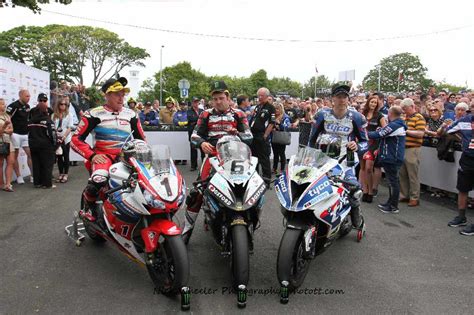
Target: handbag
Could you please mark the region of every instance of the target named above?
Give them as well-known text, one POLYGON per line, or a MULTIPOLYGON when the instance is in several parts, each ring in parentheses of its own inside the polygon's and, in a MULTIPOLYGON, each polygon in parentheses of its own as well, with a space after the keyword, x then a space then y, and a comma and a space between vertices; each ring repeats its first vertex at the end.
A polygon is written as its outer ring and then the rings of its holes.
POLYGON ((1 143, 0 141, 0 155, 4 155, 5 156, 10 154, 10 143, 3 142, 3 139, 1 143))
POLYGON ((272 138, 272 143, 284 145, 290 145, 291 143, 291 133, 288 131, 273 131, 272 138))

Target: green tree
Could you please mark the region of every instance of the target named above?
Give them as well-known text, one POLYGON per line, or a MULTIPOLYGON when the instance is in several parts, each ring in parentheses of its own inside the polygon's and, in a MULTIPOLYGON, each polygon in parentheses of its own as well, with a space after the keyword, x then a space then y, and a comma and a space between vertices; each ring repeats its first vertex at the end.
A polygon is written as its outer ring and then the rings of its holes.
POLYGON ((152 102, 156 99, 159 99, 159 92, 160 92, 159 88, 159 84, 155 84, 157 83, 152 79, 146 79, 142 84, 141 89, 138 94, 138 98, 143 102, 148 102, 146 101, 152 102))
MULTIPOLYGON (((325 94, 321 92, 323 91, 330 88, 334 83, 329 80, 327 76, 323 75, 319 75, 321 76, 317 76, 316 85, 317 93, 318 95, 325 94)), ((315 96, 314 76, 313 76, 304 84, 303 89, 303 97, 310 97, 314 98, 315 96)))
POLYGON ((83 71, 86 66, 91 66, 93 73, 92 86, 129 66, 144 66, 143 60, 149 56, 145 49, 134 47, 118 37, 118 35, 105 29, 82 26, 49 25, 44 27, 30 27, 22 26, 0 33, 0 55, 32 66, 50 72, 52 81, 63 79, 83 83, 83 71))
POLYGON ((269 79, 268 81, 267 73, 265 70, 261 69, 256 72, 251 74, 249 78, 253 90, 256 91, 260 88, 263 87, 268 87, 269 79))
MULTIPOLYGON (((18 6, 25 7, 31 10, 35 13, 40 13, 41 9, 38 5, 38 3, 43 4, 47 4, 51 1, 47 0, 14 0, 12 1, 13 5, 18 6)), ((72 3, 72 0, 57 0, 55 1, 66 5, 72 3)))
POLYGON ((293 81, 289 78, 280 78, 274 77, 268 81, 268 87, 272 93, 276 94, 277 93, 286 93, 291 96, 296 97, 300 95, 301 95, 302 86, 299 82, 293 81))
POLYGON ((90 87, 85 90, 86 97, 87 96, 89 99, 90 107, 93 108, 104 104, 105 100, 104 96, 100 90, 96 87, 90 87))
MULTIPOLYGON (((169 96, 171 96, 176 99, 180 99, 180 91, 178 85, 179 80, 183 79, 187 79, 190 83, 189 96, 204 96, 209 94, 209 79, 202 73, 198 70, 192 68, 191 64, 185 60, 175 65, 164 68, 162 76, 163 78, 163 99, 169 96)), ((154 80, 147 80, 142 86, 143 89, 140 95, 146 96, 148 99, 152 94, 154 99, 159 99, 160 85, 159 87, 160 72, 157 72, 154 76, 154 80)))
POLYGON ((462 90, 466 90, 468 89, 467 86, 457 86, 453 84, 448 83, 444 80, 440 82, 436 82, 436 83, 432 85, 435 86, 435 87, 437 91, 444 90, 450 93, 458 93, 462 90))
MULTIPOLYGON (((414 90, 418 88, 426 88, 432 81, 426 78, 427 68, 423 66, 418 56, 407 53, 400 53, 382 59, 379 64, 380 65, 381 81, 380 87, 382 91, 397 91, 399 83, 400 91, 405 91, 414 90), (399 81, 399 75, 401 72, 401 80, 399 81)), ((379 70, 378 66, 375 66, 365 77, 363 81, 364 88, 367 90, 377 90, 378 86, 379 70)))

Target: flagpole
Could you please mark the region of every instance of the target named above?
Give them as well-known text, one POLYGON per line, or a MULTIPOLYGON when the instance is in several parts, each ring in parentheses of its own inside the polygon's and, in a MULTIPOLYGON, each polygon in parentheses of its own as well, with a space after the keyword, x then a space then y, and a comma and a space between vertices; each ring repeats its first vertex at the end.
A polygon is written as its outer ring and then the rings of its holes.
POLYGON ((317 76, 318 72, 317 67, 315 64, 315 69, 314 84, 314 99, 318 98, 317 97, 317 76))
POLYGON ((379 63, 378 72, 378 92, 380 92, 381 84, 381 66, 379 63))
POLYGON ((398 76, 397 92, 398 93, 399 93, 400 85, 400 80, 401 82, 400 77, 401 71, 399 71, 398 76))

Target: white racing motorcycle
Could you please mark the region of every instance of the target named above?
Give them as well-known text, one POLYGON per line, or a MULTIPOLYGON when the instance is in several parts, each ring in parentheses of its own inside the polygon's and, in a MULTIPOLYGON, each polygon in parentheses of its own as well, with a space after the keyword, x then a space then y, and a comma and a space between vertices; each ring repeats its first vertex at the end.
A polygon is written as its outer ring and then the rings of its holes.
POLYGON ((216 146, 218 156, 210 158, 212 170, 208 180, 194 183, 195 187, 203 192, 203 207, 205 214, 206 230, 210 228, 215 241, 220 247, 222 256, 231 256, 231 269, 234 288, 237 290, 238 306, 245 307, 247 296, 247 286, 249 279, 249 253, 253 252, 253 233, 260 225, 259 217, 264 201, 264 194, 267 188, 265 183, 256 170, 258 159, 252 156, 249 147, 236 136, 225 136, 220 139, 216 146))
MULTIPOLYGON (((309 268, 310 262, 315 256, 320 254, 339 237, 345 236, 353 229, 348 216, 351 210, 350 199, 350 192, 357 199, 362 193, 357 185, 344 179, 345 172, 348 168, 346 164, 346 155, 339 159, 331 158, 320 150, 308 147, 301 148, 296 155, 291 157, 286 173, 282 174, 276 181, 275 190, 281 205, 281 210, 285 218, 285 230, 279 247, 277 263, 277 271, 278 279, 281 285, 281 303, 288 303, 289 292, 302 285, 309 268)), ((363 222, 357 234, 357 242, 362 239, 365 230, 363 222)))

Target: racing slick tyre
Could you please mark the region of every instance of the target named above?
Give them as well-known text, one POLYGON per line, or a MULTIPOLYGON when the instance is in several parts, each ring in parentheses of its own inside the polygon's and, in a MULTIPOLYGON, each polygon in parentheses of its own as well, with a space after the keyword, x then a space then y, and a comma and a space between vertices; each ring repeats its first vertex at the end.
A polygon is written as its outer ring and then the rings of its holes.
POLYGON ((231 230, 232 236, 232 257, 231 261, 232 279, 233 285, 236 290, 239 285, 243 285, 247 286, 249 279, 249 255, 248 236, 247 227, 244 225, 234 225, 231 230))
POLYGON ((289 282, 288 289, 293 290, 301 286, 305 278, 312 260, 303 258, 304 252, 303 231, 296 229, 289 229, 287 228, 284 233, 279 248, 277 262, 277 274, 280 285, 284 281, 289 282))
POLYGON ((159 248, 155 254, 161 262, 153 265, 148 264, 146 265, 150 276, 156 288, 164 295, 173 295, 179 293, 182 287, 187 285, 189 277, 189 261, 186 246, 183 241, 181 235, 175 235, 171 236, 165 236, 164 242, 160 244, 159 248))

